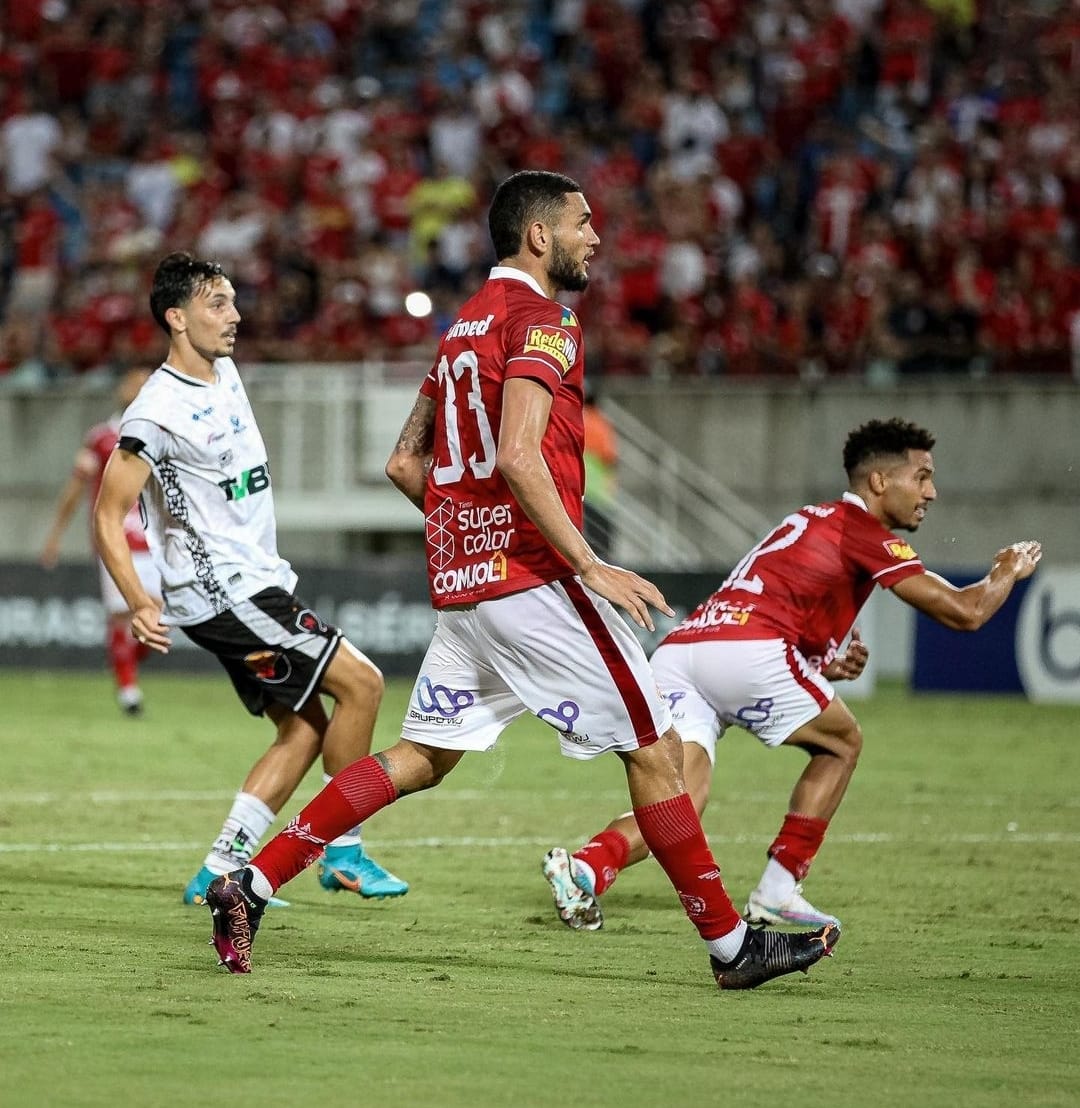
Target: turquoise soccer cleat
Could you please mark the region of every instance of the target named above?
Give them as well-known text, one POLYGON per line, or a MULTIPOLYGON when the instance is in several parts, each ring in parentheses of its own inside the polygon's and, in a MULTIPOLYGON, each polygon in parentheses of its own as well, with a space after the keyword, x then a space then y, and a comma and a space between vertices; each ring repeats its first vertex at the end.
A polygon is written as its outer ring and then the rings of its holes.
POLYGON ((331 846, 326 847, 318 865, 318 876, 320 884, 324 889, 334 892, 343 890, 355 893, 365 898, 374 899, 403 896, 409 891, 409 885, 385 869, 367 855, 361 845, 331 846))

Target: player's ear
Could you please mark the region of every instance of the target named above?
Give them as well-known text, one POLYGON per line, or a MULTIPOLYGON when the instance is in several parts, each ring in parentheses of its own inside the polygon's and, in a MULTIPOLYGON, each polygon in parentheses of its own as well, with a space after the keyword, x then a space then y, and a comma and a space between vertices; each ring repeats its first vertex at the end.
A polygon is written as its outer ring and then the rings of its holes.
POLYGON ((531 223, 526 230, 526 244, 532 254, 541 255, 546 253, 549 248, 551 240, 551 232, 549 226, 538 220, 531 223))
POLYGON ((869 472, 867 481, 871 492, 877 495, 881 495, 884 491, 886 487, 887 481, 884 471, 877 469, 873 469, 869 472))
POLYGON ((164 314, 166 321, 173 331, 180 333, 186 330, 186 319, 183 310, 175 306, 167 309, 164 314))

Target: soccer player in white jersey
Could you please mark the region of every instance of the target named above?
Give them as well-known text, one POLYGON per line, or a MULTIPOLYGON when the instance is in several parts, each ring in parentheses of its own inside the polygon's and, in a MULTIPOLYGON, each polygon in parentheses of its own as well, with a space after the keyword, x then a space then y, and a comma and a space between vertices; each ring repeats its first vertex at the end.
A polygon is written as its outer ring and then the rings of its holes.
MULTIPOLYGON (((1039 542, 1023 541, 999 550, 985 578, 961 589, 926 569, 913 548, 894 531, 916 531, 935 497, 932 434, 910 422, 870 420, 849 434, 842 454, 849 487, 839 500, 804 507, 789 515, 741 559, 724 583, 662 641, 650 660, 683 741, 686 784, 700 814, 708 800, 717 740, 729 726, 742 727, 768 748, 798 747, 810 758, 792 792, 787 813, 771 846, 759 884, 751 893, 743 915, 750 923, 819 926, 835 919, 802 896, 802 885, 855 770, 863 741, 859 725, 831 683, 860 676, 869 654, 852 625, 874 587, 888 588, 903 601, 949 628, 972 632, 985 624, 1007 599, 1016 582, 1033 574, 1042 554, 1039 542)), ((623 868, 647 857, 649 851, 632 813, 617 818, 573 855, 555 847, 543 864, 558 904, 567 876, 588 900, 589 911, 567 920, 572 928, 597 930, 603 919, 598 900, 623 868)))
POLYGON ((674 885, 690 921, 704 941, 719 988, 752 988, 779 975, 806 969, 830 951, 840 934, 834 923, 802 935, 749 930, 731 903, 681 777, 681 746, 640 645, 615 607, 623 607, 641 626, 651 626, 649 605, 671 612, 654 584, 597 558, 582 535, 584 341, 575 312, 554 299, 561 290, 584 291, 590 259, 599 241, 579 185, 560 174, 522 170, 499 185, 488 216, 497 265, 445 334, 386 470, 393 481, 425 514, 430 596, 439 616, 396 746, 346 768, 242 870, 213 881, 207 892, 218 955, 230 972, 249 973, 251 944, 268 897, 316 857, 322 841, 407 794, 438 785, 468 751, 489 751, 511 721, 528 711, 550 726, 565 755, 584 760, 610 750, 623 760, 638 826, 674 885))
MULTIPOLYGON (((202 905, 209 882, 247 862, 278 812, 320 754, 326 780, 369 751, 384 680, 375 665, 293 593, 298 577, 278 552, 270 470, 264 443, 232 356, 239 320, 233 286, 219 265, 176 252, 161 260, 154 277, 149 306, 170 339, 168 355, 121 417, 118 442, 105 470, 95 509, 95 529, 101 557, 131 611, 131 627, 139 642, 167 654, 173 627, 219 658, 248 712, 269 717, 276 729, 274 742, 250 770, 203 864, 184 890, 183 902, 202 905), (136 572, 124 534, 124 518, 138 498, 150 548, 162 575, 162 602, 149 594, 136 572), (335 701, 328 717, 320 693, 335 701)), ((351 826, 325 845, 318 878, 324 888, 378 898, 404 895, 409 886, 366 855, 358 826, 351 826)))

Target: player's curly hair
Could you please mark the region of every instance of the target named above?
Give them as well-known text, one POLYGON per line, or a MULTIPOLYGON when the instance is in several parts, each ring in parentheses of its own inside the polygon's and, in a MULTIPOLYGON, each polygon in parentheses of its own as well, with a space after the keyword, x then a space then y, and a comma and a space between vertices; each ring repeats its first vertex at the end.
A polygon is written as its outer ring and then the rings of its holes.
POLYGON ((930 451, 935 443, 935 438, 930 432, 913 423, 894 418, 889 420, 870 420, 850 432, 843 449, 843 462, 846 473, 850 479, 869 462, 882 457, 903 457, 909 449, 930 451))
POLYGON ((186 252, 174 252, 162 259, 155 272, 150 297, 150 308, 155 320, 168 336, 172 333, 165 316, 167 309, 186 304, 207 284, 226 275, 220 263, 201 260, 186 252))
POLYGON ((550 171, 524 170, 511 175, 498 186, 489 209, 488 222, 490 235, 496 258, 500 261, 515 255, 521 250, 526 227, 536 219, 550 224, 556 222, 567 194, 583 191, 580 185, 568 176, 550 171))

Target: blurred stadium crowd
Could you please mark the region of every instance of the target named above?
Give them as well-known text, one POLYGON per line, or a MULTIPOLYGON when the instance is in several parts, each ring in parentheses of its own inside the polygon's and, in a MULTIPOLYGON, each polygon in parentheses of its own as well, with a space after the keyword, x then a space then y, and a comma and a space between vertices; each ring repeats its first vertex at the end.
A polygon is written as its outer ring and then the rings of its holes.
POLYGON ((245 362, 425 358, 462 298, 491 264, 484 213, 494 184, 518 167, 555 168, 582 181, 602 242, 585 305, 592 373, 644 375, 854 375, 882 380, 913 372, 1080 374, 1080 0, 288 0, 6 0, 0 9, 0 371, 8 380, 45 381, 160 359, 165 345, 146 309, 146 282, 160 254, 182 247, 222 261, 238 288, 245 362), (416 318, 403 309, 411 289, 428 292, 435 311, 416 318))

